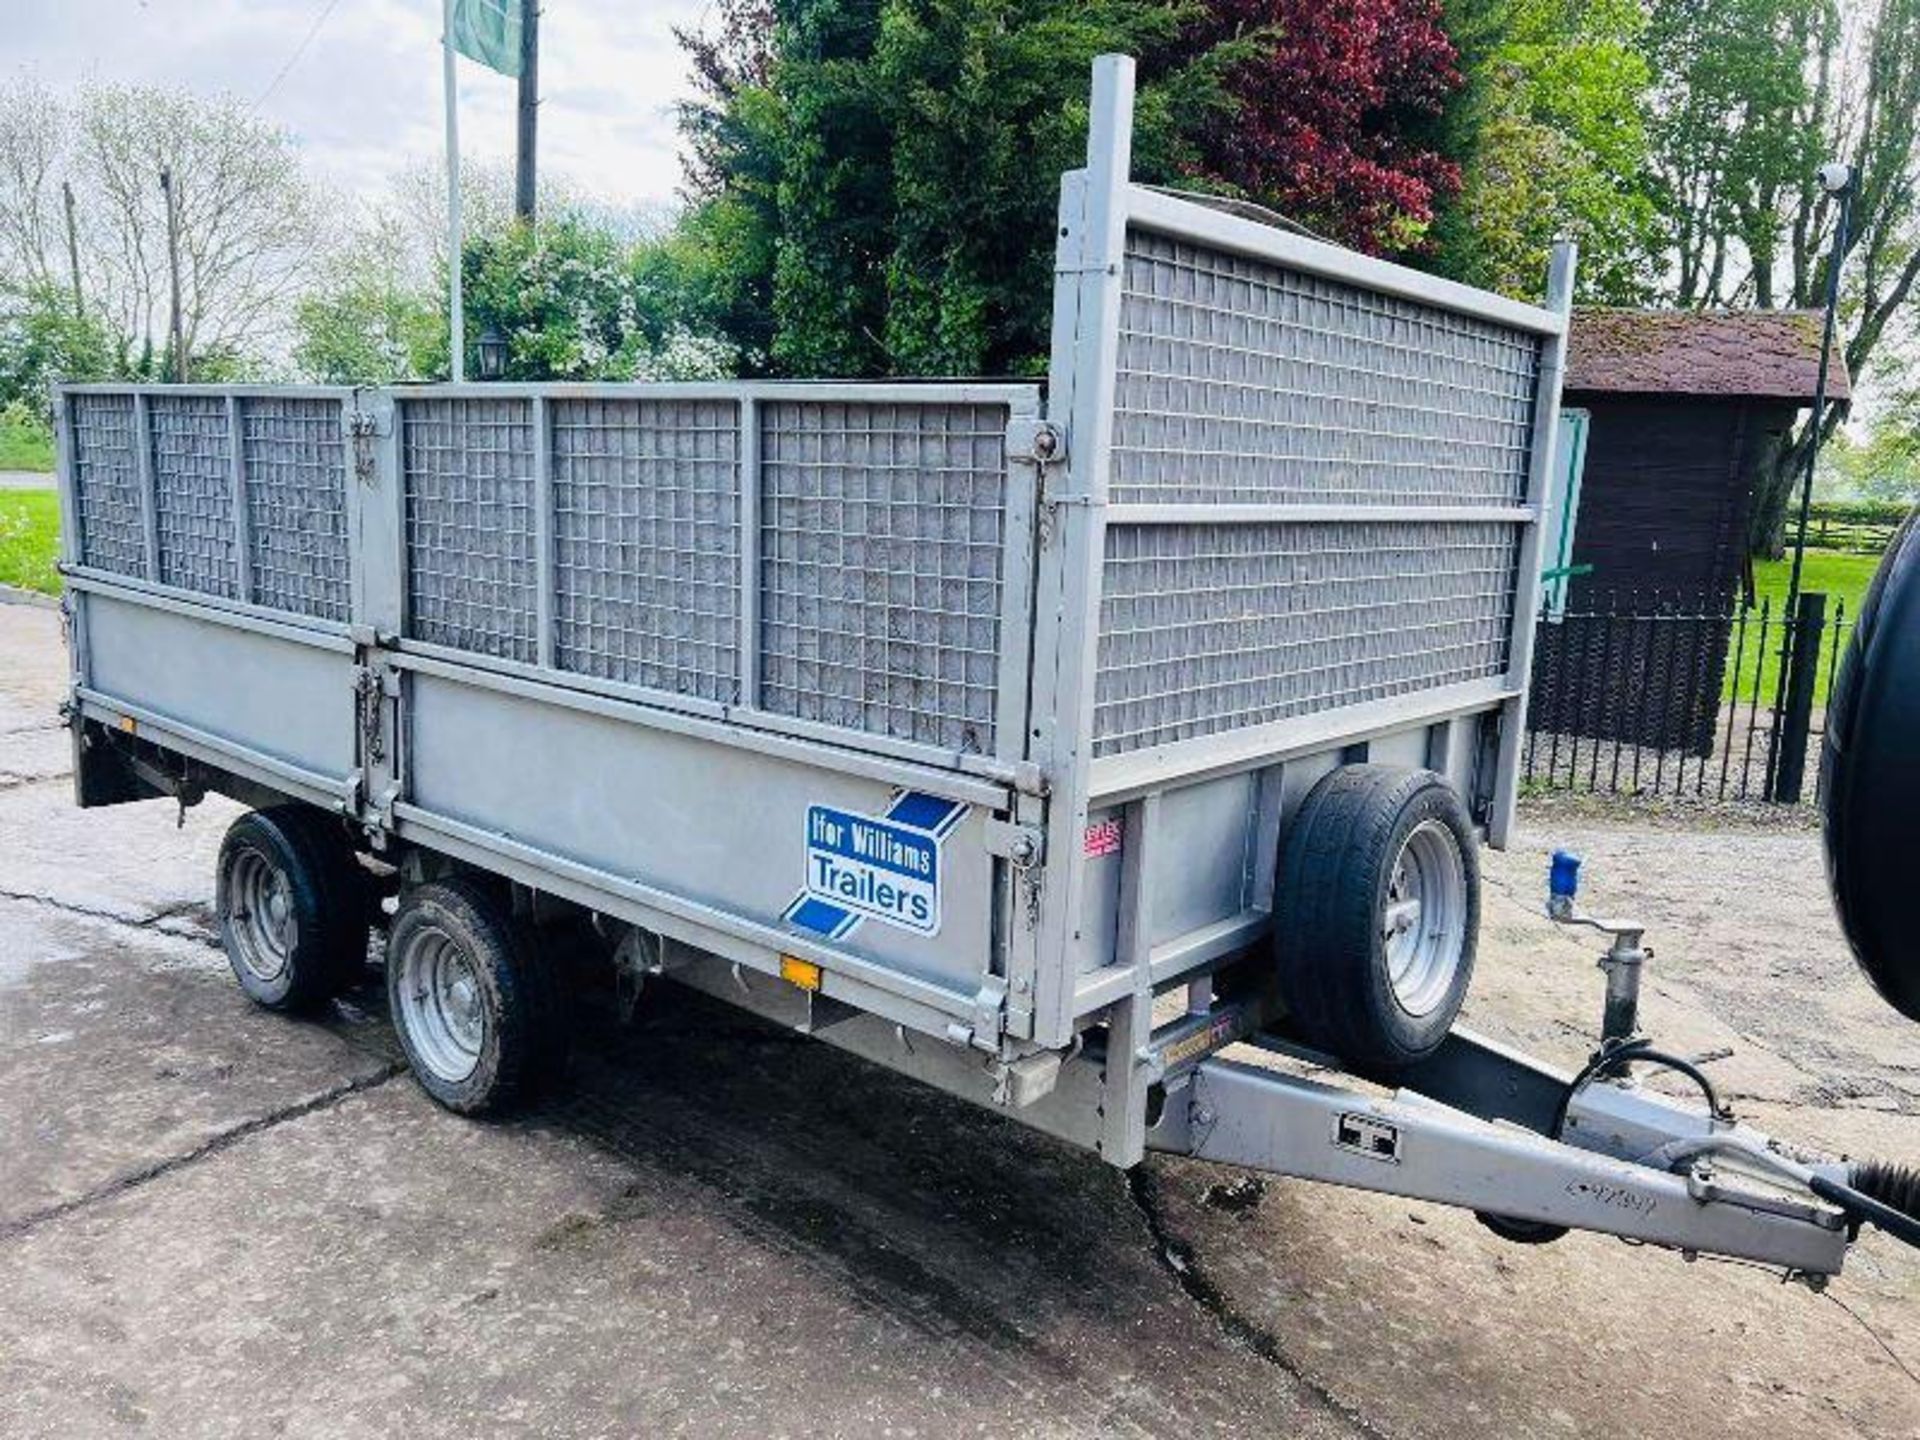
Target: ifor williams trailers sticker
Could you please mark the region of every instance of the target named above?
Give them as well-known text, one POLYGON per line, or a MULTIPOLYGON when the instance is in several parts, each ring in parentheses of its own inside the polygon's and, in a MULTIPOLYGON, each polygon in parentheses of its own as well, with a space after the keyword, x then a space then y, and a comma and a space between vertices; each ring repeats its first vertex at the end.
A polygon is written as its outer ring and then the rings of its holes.
POLYGON ((941 923, 942 845, 970 808, 961 803, 909 790, 898 795, 883 817, 874 817, 823 805, 810 806, 806 818, 805 882, 802 890, 783 915, 790 922, 835 940, 847 937, 867 918, 923 936, 938 935, 941 923))

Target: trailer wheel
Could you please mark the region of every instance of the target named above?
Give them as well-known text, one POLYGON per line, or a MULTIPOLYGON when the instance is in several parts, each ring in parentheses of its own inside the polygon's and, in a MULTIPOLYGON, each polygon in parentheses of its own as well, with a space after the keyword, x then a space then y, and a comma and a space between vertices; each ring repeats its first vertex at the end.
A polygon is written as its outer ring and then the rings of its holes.
POLYGON ((1465 998, 1473 967, 1479 915, 1479 860, 1469 820, 1455 791, 1433 771, 1351 764, 1324 777, 1303 800, 1283 845, 1276 897, 1276 951, 1279 990, 1294 1028, 1305 1041, 1351 1062, 1394 1070, 1431 1055, 1444 1040, 1465 998))
POLYGON ((216 875, 216 907, 223 946, 244 992, 259 1005, 278 1011, 306 1011, 325 1003, 352 982, 365 960, 368 934, 354 857, 329 817, 301 805, 285 805, 243 814, 229 827, 219 853, 216 875))
POLYGON ((565 1036, 554 973, 531 928, 516 921, 505 902, 481 884, 464 878, 422 884, 403 896, 389 933, 387 978, 391 1015, 415 1077, 431 1097, 454 1112, 472 1115, 500 1112, 530 1093, 563 1063, 565 1036))

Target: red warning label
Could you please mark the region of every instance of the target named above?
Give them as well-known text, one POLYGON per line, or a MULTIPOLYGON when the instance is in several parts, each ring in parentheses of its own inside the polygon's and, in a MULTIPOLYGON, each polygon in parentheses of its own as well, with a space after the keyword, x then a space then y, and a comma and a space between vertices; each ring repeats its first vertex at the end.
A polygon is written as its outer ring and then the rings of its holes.
POLYGON ((1120 818, 1114 817, 1088 825, 1084 835, 1084 855, 1088 858, 1099 858, 1119 853, 1122 848, 1123 829, 1120 818))

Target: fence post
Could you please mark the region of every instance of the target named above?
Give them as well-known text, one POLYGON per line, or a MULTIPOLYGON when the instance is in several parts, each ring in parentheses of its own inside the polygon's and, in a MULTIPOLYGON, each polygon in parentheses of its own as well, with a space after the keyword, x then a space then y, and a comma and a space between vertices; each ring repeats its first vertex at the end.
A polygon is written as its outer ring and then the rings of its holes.
POLYGON ((1826 595, 1819 593, 1802 593, 1798 598, 1790 636, 1785 706, 1775 719, 1779 741, 1769 798, 1781 803, 1797 803, 1800 798, 1804 777, 1814 691, 1825 621, 1826 595))

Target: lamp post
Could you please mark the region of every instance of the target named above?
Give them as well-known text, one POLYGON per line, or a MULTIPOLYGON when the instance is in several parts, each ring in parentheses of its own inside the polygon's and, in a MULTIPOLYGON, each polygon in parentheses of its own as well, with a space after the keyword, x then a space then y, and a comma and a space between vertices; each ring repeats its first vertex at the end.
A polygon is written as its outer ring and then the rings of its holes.
POLYGON ((1823 192, 1838 199, 1839 207, 1835 237, 1829 263, 1822 340, 1798 516, 1797 532, 1787 600, 1789 612, 1799 593, 1811 497, 1825 411, 1830 358, 1835 335, 1840 273, 1849 240, 1850 214, 1856 188, 1851 167, 1838 161, 1822 165, 1817 173, 1823 192))
POLYGON ((1824 596, 1801 605, 1801 585, 1811 498, 1826 411, 1829 368, 1836 327, 1840 272, 1847 251, 1855 178, 1850 166, 1837 161, 1821 165, 1816 176, 1823 192, 1838 202, 1835 236, 1828 267, 1822 339, 1812 411, 1807 436, 1796 534, 1787 595, 1782 610, 1782 648, 1768 748, 1766 777, 1767 795, 1776 800, 1797 801, 1804 776, 1805 751, 1817 657, 1803 647, 1818 644, 1824 596))
POLYGON ((489 324, 478 339, 479 378, 484 381, 498 381, 503 377, 508 347, 506 339, 494 325, 489 324))

